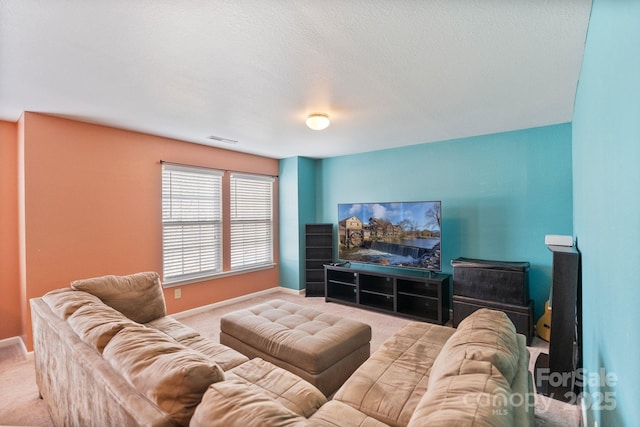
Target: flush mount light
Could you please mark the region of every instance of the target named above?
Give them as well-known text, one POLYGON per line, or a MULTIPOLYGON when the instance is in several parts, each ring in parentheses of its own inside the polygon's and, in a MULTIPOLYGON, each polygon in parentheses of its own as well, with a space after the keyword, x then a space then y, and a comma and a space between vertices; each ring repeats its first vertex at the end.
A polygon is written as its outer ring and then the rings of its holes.
POLYGON ((327 114, 319 113, 315 113, 308 116, 306 120, 306 125, 310 128, 314 130, 322 130, 328 127, 330 123, 329 118, 327 114))

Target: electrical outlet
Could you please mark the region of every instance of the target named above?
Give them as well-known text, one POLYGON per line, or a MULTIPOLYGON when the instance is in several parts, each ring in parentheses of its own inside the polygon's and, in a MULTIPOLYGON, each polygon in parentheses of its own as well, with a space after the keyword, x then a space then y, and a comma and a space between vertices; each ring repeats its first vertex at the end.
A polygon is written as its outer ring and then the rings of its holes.
POLYGON ((180 299, 181 297, 181 288, 178 288, 174 290, 174 299, 180 299))

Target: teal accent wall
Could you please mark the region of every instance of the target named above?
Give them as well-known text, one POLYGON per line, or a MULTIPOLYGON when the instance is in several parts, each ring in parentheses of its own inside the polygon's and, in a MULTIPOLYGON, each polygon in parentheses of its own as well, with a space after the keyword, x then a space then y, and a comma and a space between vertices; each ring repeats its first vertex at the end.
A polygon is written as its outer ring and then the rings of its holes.
POLYGON ((279 274, 280 286, 296 290, 304 289, 304 224, 315 222, 316 201, 315 188, 315 160, 301 157, 293 157, 280 160, 279 165, 279 260, 279 274))
POLYGON ((317 221, 337 224, 337 203, 442 200, 443 235, 442 250, 443 272, 451 272, 450 260, 461 256, 494 260, 531 262, 530 295, 535 301, 536 318, 543 313, 544 303, 548 298, 551 278, 551 255, 544 243, 545 234, 573 234, 572 214, 571 124, 552 126, 432 143, 319 160, 317 174, 317 221))
POLYGON ((298 215, 298 157, 283 159, 279 161, 279 286, 295 289, 299 289, 300 263, 300 245, 298 229, 299 220, 298 215))
POLYGON ((637 298, 640 279, 637 266, 640 259, 640 54, 640 2, 594 0, 575 105, 573 126, 574 230, 582 256, 584 363, 585 371, 596 376, 596 381, 588 381, 586 392, 592 403, 589 407, 587 426, 637 426, 640 419, 640 407, 637 402, 637 389, 640 382, 640 335, 636 328, 640 323, 640 313, 637 298), (615 376, 616 381, 606 380, 605 375, 615 376))

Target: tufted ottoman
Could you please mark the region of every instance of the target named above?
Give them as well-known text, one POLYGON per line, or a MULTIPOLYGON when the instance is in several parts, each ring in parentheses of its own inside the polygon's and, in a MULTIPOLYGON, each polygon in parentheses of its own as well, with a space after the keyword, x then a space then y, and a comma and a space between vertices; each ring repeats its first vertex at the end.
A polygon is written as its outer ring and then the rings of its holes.
POLYGON ((259 357, 285 369, 308 381, 328 396, 335 392, 354 371, 369 357, 370 351, 371 328, 366 324, 319 311, 281 300, 273 300, 266 303, 227 314, 221 318, 221 327, 220 342, 238 351, 251 358, 259 357))

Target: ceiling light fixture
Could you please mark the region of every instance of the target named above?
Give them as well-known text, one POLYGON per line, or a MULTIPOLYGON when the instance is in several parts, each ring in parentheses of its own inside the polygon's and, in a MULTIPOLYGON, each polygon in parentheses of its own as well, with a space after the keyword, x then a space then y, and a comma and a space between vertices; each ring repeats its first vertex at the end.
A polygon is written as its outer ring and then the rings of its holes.
POLYGON ((310 128, 314 130, 322 130, 328 127, 330 123, 329 118, 327 114, 319 113, 313 113, 308 116, 306 120, 306 125, 310 128))

